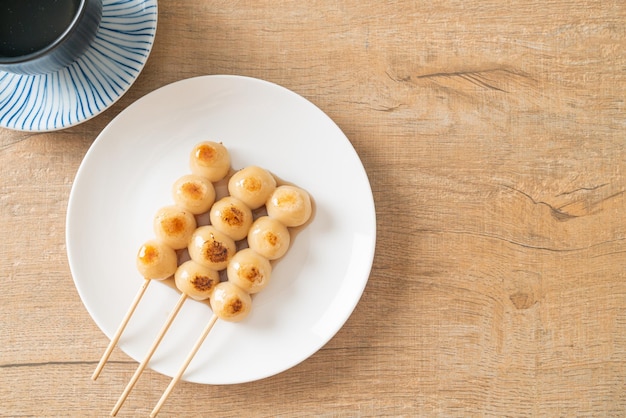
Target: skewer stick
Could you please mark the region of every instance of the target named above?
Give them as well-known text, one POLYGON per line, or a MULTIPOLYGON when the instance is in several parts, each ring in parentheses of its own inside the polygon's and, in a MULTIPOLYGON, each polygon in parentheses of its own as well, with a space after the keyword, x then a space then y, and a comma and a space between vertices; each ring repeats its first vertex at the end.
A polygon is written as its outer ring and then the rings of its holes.
POLYGON ((143 283, 131 304, 128 310, 118 328, 115 334, 112 338, 93 374, 91 378, 95 381, 99 376, 105 364, 108 360, 119 340, 138 304, 152 279, 144 279, 143 283))
POLYGON ((213 314, 205 328, 181 367, 173 378, 150 415, 151 418, 153 418, 157 416, 162 406, 169 396, 174 387, 179 381, 206 338, 218 318, 217 315, 213 314))
POLYGON ((128 396, 156 350, 173 321, 180 310, 188 296, 183 292, 176 305, 170 314, 143 360, 140 364, 111 412, 111 416, 116 416, 128 396))

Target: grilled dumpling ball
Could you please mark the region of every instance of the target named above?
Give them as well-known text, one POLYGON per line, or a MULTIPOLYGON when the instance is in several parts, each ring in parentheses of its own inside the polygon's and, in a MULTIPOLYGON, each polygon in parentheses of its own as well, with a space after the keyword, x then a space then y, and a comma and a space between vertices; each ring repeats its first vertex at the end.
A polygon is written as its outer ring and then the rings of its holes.
POLYGON ((228 264, 227 271, 227 276, 229 281, 250 294, 256 293, 264 289, 269 282, 271 274, 272 268, 268 259, 249 248, 238 251, 228 264))
POLYGON ((237 322, 243 320, 249 313, 251 308, 252 302, 250 295, 240 288, 230 282, 226 281, 220 283, 216 286, 210 299, 210 305, 214 313, 220 319, 232 322, 237 322))
POLYGON ((177 266, 177 256, 175 251, 170 247, 162 242, 155 240, 148 240, 139 248, 136 259, 136 266, 141 275, 146 279, 155 279, 160 280, 168 278, 176 272, 177 266))
POLYGON ((227 149, 220 143, 209 141, 204 141, 194 146, 190 156, 190 168, 193 174, 203 176, 212 182, 216 182, 224 178, 227 174, 230 168, 230 156, 227 149))
POLYGON ((214 203, 216 194, 214 186, 207 178, 196 175, 185 175, 176 180, 172 188, 173 199, 176 204, 186 209, 195 215, 201 214, 207 212, 214 203))
POLYGON ((174 275, 176 287, 183 293, 196 300, 204 300, 210 297, 215 287, 220 281, 219 272, 201 265, 192 260, 188 260, 179 266, 174 275))
POLYGON ((266 203, 267 212, 269 216, 279 221, 288 227, 294 227, 302 225, 310 218, 312 210, 311 202, 309 194, 304 190, 298 187, 289 185, 283 185, 276 188, 266 203))
POLYGON ((218 230, 229 236, 236 241, 240 240, 246 237, 249 229, 253 221, 253 216, 249 207, 238 199, 231 196, 227 196, 214 203, 210 211, 210 218, 211 224, 218 230))
POLYGON ((257 166, 250 166, 237 171, 230 179, 228 185, 229 194, 239 199, 247 205, 250 209, 254 210, 264 205, 276 187, 276 179, 266 170, 257 166))
POLYGON ((190 239, 197 225, 194 215, 189 211, 181 207, 173 205, 164 207, 158 210, 154 218, 153 225, 156 237, 175 250, 187 247, 190 239))
POLYGON ((234 255, 236 251, 236 245, 232 238, 214 228, 213 226, 208 225, 197 228, 193 234, 189 243, 188 249, 190 258, 196 262, 204 266, 218 271, 226 268, 230 260, 234 255))
POLYGON ((247 240, 249 247, 259 254, 270 260, 274 260, 283 256, 288 250, 290 243, 290 234, 287 227, 277 220, 263 215, 254 221, 248 233, 247 240))

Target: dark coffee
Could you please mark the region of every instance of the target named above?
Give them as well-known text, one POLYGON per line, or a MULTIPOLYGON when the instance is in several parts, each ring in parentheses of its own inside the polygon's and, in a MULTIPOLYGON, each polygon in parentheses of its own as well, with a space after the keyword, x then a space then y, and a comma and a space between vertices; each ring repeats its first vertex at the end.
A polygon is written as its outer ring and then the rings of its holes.
POLYGON ((29 54, 42 49, 53 43, 68 27, 77 13, 81 0, 0 0, 0 56, 9 57, 15 57, 29 54))

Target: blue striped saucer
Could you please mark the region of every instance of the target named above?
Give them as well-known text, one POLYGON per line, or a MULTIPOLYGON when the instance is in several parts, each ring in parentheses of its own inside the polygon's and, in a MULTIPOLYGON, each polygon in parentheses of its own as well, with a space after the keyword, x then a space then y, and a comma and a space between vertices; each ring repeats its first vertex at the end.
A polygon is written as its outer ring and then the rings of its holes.
POLYGON ((97 115, 115 103, 131 86, 145 65, 151 50, 156 32, 157 20, 157 0, 104 0, 102 20, 94 43, 80 59, 69 66, 57 72, 43 75, 25 76, 0 71, 0 127, 23 131, 43 132, 64 129, 83 122, 97 115))

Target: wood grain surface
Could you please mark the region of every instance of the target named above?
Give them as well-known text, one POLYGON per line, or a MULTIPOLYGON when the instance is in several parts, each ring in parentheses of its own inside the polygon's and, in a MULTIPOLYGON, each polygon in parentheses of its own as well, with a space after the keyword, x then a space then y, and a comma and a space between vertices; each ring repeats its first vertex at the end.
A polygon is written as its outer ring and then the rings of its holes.
MULTIPOLYGON (((93 119, 64 131, 37 134, 0 129, 0 232, 0 416, 107 416, 137 365, 118 349, 96 383, 89 379, 108 341, 87 313, 75 289, 68 266, 64 235, 67 200, 78 166, 96 136, 119 113, 142 96, 173 81, 206 74, 236 74, 261 78, 285 86, 313 102, 331 117, 347 135, 362 160, 371 182, 377 211, 378 240, 370 279, 360 302, 347 323, 329 343, 305 362, 276 376, 248 384, 215 386, 180 383, 159 416, 269 417, 480 416, 626 416, 626 5, 622 0, 462 1, 258 1, 254 2, 169 0, 159 2, 158 31, 149 61, 134 85, 115 105, 93 119)), ((138 383, 118 416, 147 416, 170 380, 148 369, 138 383)))

